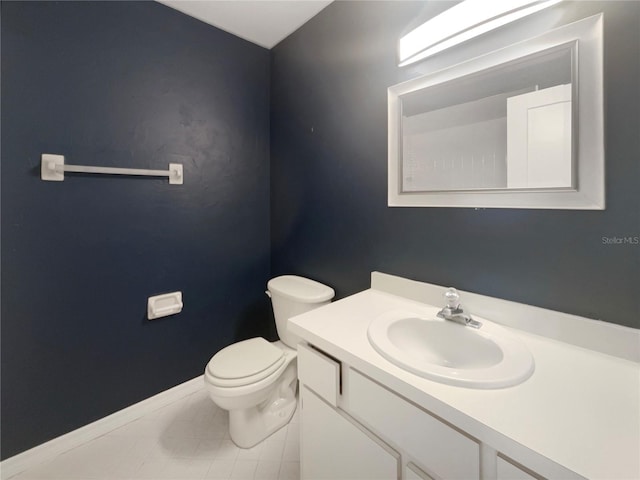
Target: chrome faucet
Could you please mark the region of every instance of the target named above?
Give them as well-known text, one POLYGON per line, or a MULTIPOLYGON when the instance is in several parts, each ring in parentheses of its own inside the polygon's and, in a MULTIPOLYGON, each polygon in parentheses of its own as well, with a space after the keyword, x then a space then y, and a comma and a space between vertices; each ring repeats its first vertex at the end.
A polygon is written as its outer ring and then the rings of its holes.
POLYGON ((481 322, 472 319, 470 315, 465 312, 459 300, 459 295, 456 289, 450 286, 444 294, 447 304, 444 308, 437 313, 437 317, 441 318, 445 320, 452 321, 467 326, 478 329, 482 326, 481 322))

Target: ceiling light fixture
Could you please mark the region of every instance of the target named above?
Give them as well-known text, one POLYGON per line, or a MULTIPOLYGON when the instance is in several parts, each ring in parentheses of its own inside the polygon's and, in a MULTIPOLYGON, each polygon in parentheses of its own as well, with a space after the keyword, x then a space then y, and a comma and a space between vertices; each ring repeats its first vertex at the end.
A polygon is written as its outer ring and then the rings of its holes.
POLYGON ((563 0, 464 0, 416 28, 400 39, 399 46, 399 66, 404 66, 423 59, 482 34, 556 4, 563 0))

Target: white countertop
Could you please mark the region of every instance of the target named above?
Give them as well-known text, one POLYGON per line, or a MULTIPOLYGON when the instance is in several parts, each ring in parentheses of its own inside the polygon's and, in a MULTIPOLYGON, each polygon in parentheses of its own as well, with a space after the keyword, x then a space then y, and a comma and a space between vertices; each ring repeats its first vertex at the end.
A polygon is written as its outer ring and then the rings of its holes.
POLYGON ((640 479, 640 367, 637 363, 522 331, 506 327, 527 345, 535 359, 535 371, 529 379, 517 386, 491 390, 475 389, 446 385, 417 376, 397 367, 378 354, 368 342, 366 333, 370 322, 379 315, 396 309, 405 309, 434 316, 439 308, 373 289, 370 289, 291 319, 288 328, 305 340, 472 435, 499 450, 529 449, 559 465, 584 477, 596 479, 640 479))

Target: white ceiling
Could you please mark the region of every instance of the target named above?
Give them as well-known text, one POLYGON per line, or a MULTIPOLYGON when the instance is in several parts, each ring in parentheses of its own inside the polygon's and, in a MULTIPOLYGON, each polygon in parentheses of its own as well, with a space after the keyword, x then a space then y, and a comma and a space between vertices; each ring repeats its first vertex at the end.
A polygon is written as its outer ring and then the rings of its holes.
POLYGON ((292 33, 327 6, 333 0, 283 0, 277 1, 265 0, 157 0, 161 3, 184 13, 256 44, 269 49, 292 33))

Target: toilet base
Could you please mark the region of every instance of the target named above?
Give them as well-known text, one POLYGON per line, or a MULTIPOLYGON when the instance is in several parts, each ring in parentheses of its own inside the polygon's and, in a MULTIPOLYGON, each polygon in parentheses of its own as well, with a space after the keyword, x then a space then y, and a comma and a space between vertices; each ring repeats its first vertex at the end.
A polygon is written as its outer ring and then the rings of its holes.
POLYGON ((235 444, 241 448, 250 448, 256 445, 275 432, 288 424, 295 411, 298 403, 296 395, 298 388, 298 371, 295 359, 293 359, 279 378, 278 383, 271 393, 268 398, 254 407, 229 410, 229 435, 235 444))
POLYGON ((209 370, 205 369, 205 384, 212 400, 218 407, 229 411, 229 433, 233 442, 241 448, 251 448, 288 423, 296 410, 297 376, 297 358, 296 351, 286 347, 279 347, 284 350, 285 362, 280 369, 264 379, 252 384, 234 387, 222 387, 216 384, 216 378, 211 378, 209 370))
POLYGON ((294 397, 294 400, 265 414, 259 412, 257 407, 243 410, 233 410, 229 411, 229 430, 231 439, 239 448, 250 448, 258 444, 277 431, 288 424, 295 412, 297 402, 294 397))
POLYGON ((229 411, 229 432, 232 441, 240 448, 250 448, 256 445, 281 428, 288 424, 296 410, 297 402, 296 394, 297 388, 296 370, 293 368, 284 373, 287 376, 269 399, 256 407, 229 411))

